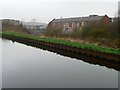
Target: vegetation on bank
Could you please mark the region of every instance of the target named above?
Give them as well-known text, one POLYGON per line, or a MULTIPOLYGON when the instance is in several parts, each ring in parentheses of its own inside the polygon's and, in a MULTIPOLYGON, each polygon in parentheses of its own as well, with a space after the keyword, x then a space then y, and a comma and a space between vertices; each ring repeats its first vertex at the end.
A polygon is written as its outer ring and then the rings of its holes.
POLYGON ((56 39, 57 38, 45 37, 34 36, 32 35, 26 34, 20 33, 22 34, 14 32, 9 32, 7 31, 5 32, 0 33, 0 34, 5 35, 15 36, 18 37, 31 39, 36 40, 48 42, 59 44, 66 45, 66 46, 70 46, 78 48, 87 49, 97 51, 109 53, 120 55, 120 49, 111 48, 107 47, 99 46, 91 44, 86 44, 74 42, 72 42, 68 40, 56 39))
POLYGON ((114 48, 120 48, 120 30, 118 30, 118 26, 119 26, 118 23, 119 22, 112 22, 107 24, 99 23, 91 23, 87 25, 86 25, 80 29, 76 30, 72 31, 74 32, 62 34, 60 33, 63 31, 59 30, 46 30, 45 35, 48 36, 54 37, 65 38, 70 38, 76 40, 83 41, 83 43, 87 43, 85 42, 96 44, 100 46, 104 46, 114 48))

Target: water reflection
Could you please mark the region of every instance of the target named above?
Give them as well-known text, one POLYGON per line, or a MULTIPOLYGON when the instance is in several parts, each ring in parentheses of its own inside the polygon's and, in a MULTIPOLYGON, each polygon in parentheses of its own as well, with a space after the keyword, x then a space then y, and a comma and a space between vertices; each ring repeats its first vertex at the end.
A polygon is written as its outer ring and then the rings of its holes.
MULTIPOLYGON (((119 71, 120 69, 120 63, 115 62, 104 59, 94 57, 90 56, 77 53, 66 51, 68 50, 59 49, 51 47, 44 45, 35 44, 30 42, 26 42, 23 40, 17 40, 17 42, 23 43, 29 46, 32 46, 40 49, 47 50, 51 52, 53 52, 59 54, 63 56, 71 57, 72 58, 76 58, 76 60, 81 60, 89 63, 90 64, 95 64, 108 67, 109 68, 115 69, 119 71)), ((13 38, 12 42, 14 43, 15 42, 13 38)))
POLYGON ((38 49, 18 43, 13 43, 10 41, 2 40, 3 44, 3 88, 47 88, 102 88, 114 88, 118 87, 118 71, 97 65, 94 65, 86 63, 80 60, 77 60, 74 58, 65 57, 60 55, 54 54, 56 53, 49 52, 46 50, 38 49))

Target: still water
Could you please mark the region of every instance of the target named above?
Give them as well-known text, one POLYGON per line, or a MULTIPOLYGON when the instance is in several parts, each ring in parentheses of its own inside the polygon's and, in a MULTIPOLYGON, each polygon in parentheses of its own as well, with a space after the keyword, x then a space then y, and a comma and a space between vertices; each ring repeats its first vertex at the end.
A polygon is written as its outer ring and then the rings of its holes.
POLYGON ((8 40, 4 40, 0 39, 0 43, 2 43, 2 68, 2 88, 117 88, 118 86, 118 71, 114 70, 115 69, 110 69, 103 66, 95 65, 84 62, 80 60, 77 60, 73 58, 62 56, 58 54, 45 50, 39 49, 29 46, 19 43, 10 41, 8 40))

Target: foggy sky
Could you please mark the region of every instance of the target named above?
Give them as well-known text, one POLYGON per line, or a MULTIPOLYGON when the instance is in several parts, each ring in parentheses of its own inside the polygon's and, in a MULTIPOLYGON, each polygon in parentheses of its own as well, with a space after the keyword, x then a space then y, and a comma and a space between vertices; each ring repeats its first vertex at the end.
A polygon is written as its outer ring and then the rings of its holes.
POLYGON ((106 14, 111 17, 115 16, 117 14, 118 6, 118 0, 103 0, 97 1, 99 0, 94 0, 91 2, 88 0, 70 0, 68 3, 68 0, 56 0, 58 1, 52 0, 48 0, 50 1, 44 0, 3 0, 1 1, 0 10, 1 14, 0 18, 8 18, 22 20, 26 21, 30 21, 32 19, 37 19, 37 21, 42 22, 48 23, 50 21, 55 18, 66 17, 76 17, 87 16, 91 14, 104 15, 106 14))

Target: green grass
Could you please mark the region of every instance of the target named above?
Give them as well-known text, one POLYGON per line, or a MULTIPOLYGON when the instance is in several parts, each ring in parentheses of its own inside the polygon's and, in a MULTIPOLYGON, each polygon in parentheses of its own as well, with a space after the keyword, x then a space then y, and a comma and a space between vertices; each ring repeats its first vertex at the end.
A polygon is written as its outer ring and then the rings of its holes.
POLYGON ((73 42, 66 40, 58 39, 54 38, 42 37, 29 35, 25 34, 21 34, 13 32, 2 32, 2 35, 8 35, 15 36, 19 37, 32 39, 42 41, 54 43, 58 44, 62 44, 63 45, 75 47, 85 49, 97 51, 109 53, 120 55, 120 49, 116 49, 107 47, 100 46, 89 44, 85 44, 81 43, 73 42))

